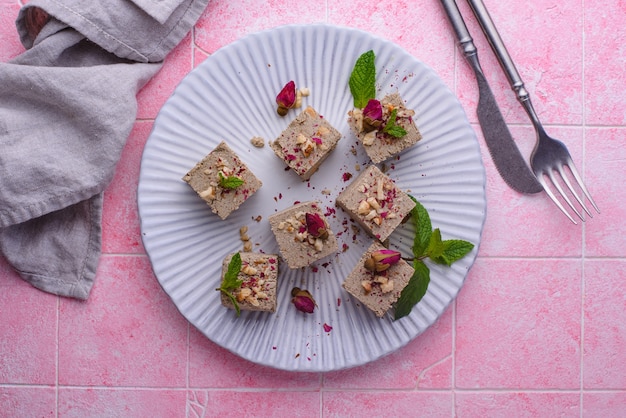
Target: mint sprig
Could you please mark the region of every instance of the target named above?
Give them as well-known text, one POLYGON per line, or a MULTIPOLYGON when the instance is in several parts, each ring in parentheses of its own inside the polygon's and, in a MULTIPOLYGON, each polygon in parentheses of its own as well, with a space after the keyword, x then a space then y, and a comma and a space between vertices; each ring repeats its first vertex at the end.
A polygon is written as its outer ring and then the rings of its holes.
POLYGON ((389 118, 382 131, 387 134, 396 138, 399 138, 407 135, 407 131, 401 126, 396 123, 397 117, 397 109, 393 109, 390 114, 389 118))
POLYGON ((349 87, 353 97, 354 107, 361 109, 365 107, 370 99, 375 99, 376 90, 375 81, 376 83, 375 55, 373 51, 369 50, 361 55, 357 60, 349 79, 349 87))
POLYGON ((244 180, 237 176, 224 176, 224 175, 221 171, 217 174, 219 174, 219 184, 222 188, 231 189, 235 189, 240 186, 244 184, 244 180))
POLYGON ((228 265, 227 270, 221 283, 220 287, 216 290, 220 291, 231 300, 235 308, 238 317, 240 314, 240 308, 236 299, 232 293, 232 291, 239 288, 244 281, 237 278, 242 266, 242 262, 240 253, 235 253, 232 257, 228 265))
POLYGON ((435 263, 448 266, 462 258, 474 248, 474 244, 467 241, 455 239, 442 240, 440 228, 433 229, 429 214, 425 208, 414 197, 408 195, 416 204, 410 214, 410 218, 416 229, 416 233, 412 249, 414 273, 406 287, 402 291, 400 297, 396 303, 394 321, 410 314, 411 310, 425 295, 430 281, 430 271, 424 260, 428 258, 435 263))
POLYGON ((408 315, 412 309, 423 297, 426 293, 430 280, 430 271, 427 265, 423 261, 415 259, 413 262, 414 272, 407 285, 403 290, 400 297, 396 303, 395 310, 395 315, 394 319, 396 320, 408 315))

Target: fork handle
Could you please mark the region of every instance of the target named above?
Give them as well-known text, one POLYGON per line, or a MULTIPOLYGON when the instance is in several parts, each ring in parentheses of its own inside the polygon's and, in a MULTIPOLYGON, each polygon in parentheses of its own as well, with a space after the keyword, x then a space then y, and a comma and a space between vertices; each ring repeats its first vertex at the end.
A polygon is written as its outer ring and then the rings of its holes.
POLYGON ((494 23, 482 0, 467 0, 480 26, 506 75, 511 86, 520 102, 532 120, 534 125, 539 127, 540 123, 530 101, 530 96, 518 71, 500 36, 494 23))

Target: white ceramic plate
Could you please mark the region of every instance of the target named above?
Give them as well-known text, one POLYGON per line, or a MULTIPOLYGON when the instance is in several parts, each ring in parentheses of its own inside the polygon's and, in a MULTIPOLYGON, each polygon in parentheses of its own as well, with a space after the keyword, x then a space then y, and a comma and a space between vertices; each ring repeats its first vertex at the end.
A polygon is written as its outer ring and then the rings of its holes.
MULTIPOLYGON (((156 276, 181 313, 212 341, 246 359, 275 368, 297 371, 329 371, 365 364, 399 348, 426 330, 456 297, 475 258, 485 217, 485 176, 477 140, 458 101, 433 71, 396 45, 358 30, 325 25, 284 26, 248 36, 215 52, 185 77, 158 115, 142 158, 138 195, 142 237, 156 276), (276 253, 278 249, 268 224, 268 216, 299 201, 315 199, 330 211, 335 210, 334 199, 347 184, 344 173, 359 174, 355 167, 369 163, 346 123, 347 112, 353 104, 347 81, 357 57, 371 48, 376 53, 377 83, 380 96, 397 90, 416 113, 415 120, 424 139, 389 164, 389 174, 401 188, 415 196, 430 212, 433 226, 441 228, 444 238, 461 238, 477 244, 473 252, 449 268, 431 265, 431 283, 427 294, 409 316, 394 322, 390 313, 381 320, 348 296, 340 285, 370 242, 363 232, 355 236, 344 213, 339 208, 330 219, 331 226, 347 250, 316 263, 314 268, 289 270, 284 263, 279 275, 278 308, 275 314, 243 312, 240 318, 220 304, 219 286, 222 260, 227 254, 241 250, 239 227, 247 226, 256 251, 276 253), (284 119, 276 114, 275 97, 286 82, 293 79, 298 87, 308 87, 312 93, 304 99, 304 105, 311 105, 344 135, 336 149, 309 182, 303 182, 266 146, 260 149, 252 146, 249 140, 256 135, 272 141, 300 110, 292 110, 284 119), (222 140, 226 140, 263 183, 264 187, 225 220, 219 219, 180 178, 222 140), (290 292, 294 285, 311 291, 319 305, 314 314, 300 313, 290 302, 290 292), (326 333, 324 324, 333 328, 326 333)), ((413 232, 409 222, 393 233, 391 244, 409 255, 413 232)))

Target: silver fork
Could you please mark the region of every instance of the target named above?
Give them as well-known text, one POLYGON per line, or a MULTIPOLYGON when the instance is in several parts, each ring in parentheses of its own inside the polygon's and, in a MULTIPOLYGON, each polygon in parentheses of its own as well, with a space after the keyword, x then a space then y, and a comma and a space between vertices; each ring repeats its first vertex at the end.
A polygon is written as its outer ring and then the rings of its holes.
POLYGON ((520 102, 531 120, 536 131, 537 141, 531 156, 531 166, 535 175, 547 194, 557 206, 573 223, 577 224, 574 218, 566 209, 558 198, 553 189, 557 190, 561 198, 566 202, 568 206, 581 220, 585 221, 584 217, 573 203, 568 194, 574 197, 580 206, 589 217, 593 217, 591 212, 585 204, 584 200, 574 188, 564 168, 566 166, 584 195, 598 213, 600 212, 583 181, 565 145, 561 142, 547 135, 532 105, 529 94, 488 12, 481 0, 467 0, 494 52, 520 102), (567 191, 563 188, 563 184, 567 187, 567 191))

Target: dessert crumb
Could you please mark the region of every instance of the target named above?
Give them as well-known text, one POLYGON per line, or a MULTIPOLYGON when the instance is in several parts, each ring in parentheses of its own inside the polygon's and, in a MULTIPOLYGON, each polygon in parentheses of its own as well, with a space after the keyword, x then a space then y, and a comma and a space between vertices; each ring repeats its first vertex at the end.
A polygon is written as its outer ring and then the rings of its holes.
POLYGON ((265 144, 265 140, 261 137, 257 136, 254 136, 250 141, 253 146, 259 148, 263 148, 265 144))

